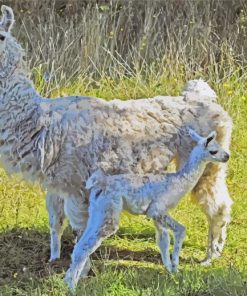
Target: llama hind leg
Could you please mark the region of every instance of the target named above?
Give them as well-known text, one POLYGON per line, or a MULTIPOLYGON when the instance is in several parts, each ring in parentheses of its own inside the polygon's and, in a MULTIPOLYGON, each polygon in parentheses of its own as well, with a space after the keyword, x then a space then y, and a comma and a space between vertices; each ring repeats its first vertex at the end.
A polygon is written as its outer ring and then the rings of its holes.
POLYGON ((212 167, 217 165, 210 164, 206 169, 203 175, 194 189, 192 193, 193 193, 194 200, 202 206, 202 208, 208 219, 209 226, 208 235, 208 243, 207 254, 206 258, 202 262, 202 264, 207 265, 211 263, 212 259, 220 256, 222 252, 224 245, 226 239, 227 227, 230 221, 230 217, 232 201, 229 195, 225 179, 225 171, 224 164, 221 168, 219 167, 212 167))
POLYGON ((113 199, 109 197, 103 196, 98 196, 90 199, 89 217, 86 229, 77 244, 76 244, 72 254, 72 262, 67 272, 66 271, 65 281, 72 290, 75 290, 75 288, 82 272, 84 269, 89 257, 101 244, 104 239, 113 234, 117 231, 119 223, 120 214, 122 209, 122 200, 113 199))
POLYGON ((174 219, 167 215, 165 218, 165 221, 169 228, 173 231, 174 237, 174 248, 172 256, 172 271, 176 272, 177 271, 177 267, 179 263, 179 257, 182 247, 183 242, 186 234, 186 230, 184 226, 176 221, 174 219))
POLYGON ((185 227, 174 220, 174 219, 167 215, 163 215, 165 216, 161 216, 156 219, 154 219, 156 224, 157 234, 157 242, 160 248, 161 253, 163 262, 169 272, 175 272, 177 271, 177 267, 179 263, 179 257, 186 231, 185 232, 185 227), (170 240, 168 232, 168 228, 169 228, 173 231, 174 235, 174 248, 172 256, 172 260, 171 262, 169 250, 170 240))
MULTIPOLYGON (((79 240, 83 233, 86 227, 88 219, 88 202, 83 192, 81 196, 67 196, 64 200, 64 207, 65 213, 68 219, 73 230, 76 232, 77 236, 76 242, 79 240)), ((87 277, 91 267, 90 259, 88 257, 88 259, 81 273, 80 277, 83 278, 87 277)))
POLYGON ((200 261, 202 265, 207 265, 211 264, 212 259, 216 258, 220 256, 223 250, 227 235, 227 227, 230 221, 230 212, 231 208, 224 205, 221 207, 219 207, 217 211, 212 216, 208 217, 209 230, 208 231, 208 242, 207 255, 204 260, 200 261))
POLYGON ((165 222, 164 224, 163 218, 161 215, 160 217, 154 218, 153 219, 155 223, 156 233, 156 241, 161 253, 162 261, 164 265, 169 272, 172 272, 172 265, 170 257, 169 249, 170 243, 170 237, 168 232, 168 228, 166 224, 165 222))
POLYGON ((64 208, 64 199, 55 194, 50 194, 48 193, 46 197, 46 205, 48 212, 49 217, 50 233, 50 257, 49 261, 51 262, 55 260, 60 258, 61 241, 61 237, 64 229, 64 221, 65 217, 64 208))

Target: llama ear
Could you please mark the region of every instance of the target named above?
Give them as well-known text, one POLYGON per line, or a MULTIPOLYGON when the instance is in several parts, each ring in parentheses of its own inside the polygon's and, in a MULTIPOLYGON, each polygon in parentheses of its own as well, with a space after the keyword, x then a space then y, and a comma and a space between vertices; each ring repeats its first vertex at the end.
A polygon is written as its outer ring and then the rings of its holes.
POLYGON ((194 141, 198 143, 203 139, 200 135, 195 132, 191 127, 186 127, 186 129, 188 133, 192 139, 194 141))
POLYGON ((13 10, 9 7, 5 5, 3 5, 1 6, 2 16, 1 25, 7 33, 8 32, 11 30, 11 29, 14 23, 14 15, 13 10))
POLYGON ((205 144, 206 148, 210 142, 216 138, 217 134, 215 131, 213 131, 207 136, 205 144))

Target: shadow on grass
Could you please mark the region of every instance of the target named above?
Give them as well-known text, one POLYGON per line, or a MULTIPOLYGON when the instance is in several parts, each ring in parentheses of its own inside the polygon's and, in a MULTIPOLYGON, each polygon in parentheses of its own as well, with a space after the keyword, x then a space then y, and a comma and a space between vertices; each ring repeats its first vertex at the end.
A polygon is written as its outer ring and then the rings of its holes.
MULTIPOLYGON (((152 239, 155 244, 155 230, 153 229, 147 229, 133 233, 133 228, 129 227, 120 227, 119 231, 117 232, 117 236, 121 238, 130 239, 128 240, 141 239, 148 239, 148 240, 152 239)), ((183 242, 183 246, 192 247, 194 246, 193 240, 189 241, 190 240, 187 240, 183 242)), ((206 247, 202 245, 198 248, 202 251, 206 251, 205 250, 206 247)), ((172 245, 174 240, 172 234, 171 236, 171 243, 172 245)))
MULTIPOLYGON (((62 243, 61 258, 55 262, 51 263, 48 262, 50 250, 49 243, 49 233, 38 231, 39 230, 21 229, 18 228, 0 233, 0 286, 4 285, 10 282, 21 281, 23 284, 27 281, 34 279, 38 279, 45 278, 55 273, 58 274, 64 272, 68 267, 70 263, 70 256, 72 252, 74 244, 74 238, 73 234, 66 231, 62 239, 62 243)), ((123 260, 149 262, 157 264, 162 264, 160 254, 154 250, 136 251, 132 251, 125 249, 120 249, 110 246, 102 246, 92 255, 92 259, 97 260, 123 260)), ((180 261, 188 261, 183 259, 180 261)))
MULTIPOLYGON (((157 265, 161 263, 160 254, 152 250, 138 251, 121 250, 114 247, 107 247, 103 246, 91 257, 95 260, 96 266, 96 273, 97 277, 91 277, 79 285, 79 291, 77 295, 117 295, 109 292, 113 289, 118 289, 125 287, 134 291, 154 289, 152 295, 165 295, 162 291, 179 291, 180 294, 172 293, 167 295, 194 295, 198 296, 207 295, 232 295, 236 296, 245 295, 246 284, 245 277, 237 271, 226 268, 202 269, 192 265, 182 270, 177 274, 173 275, 169 274, 157 265), (132 260, 134 264, 138 261, 144 264, 128 265, 132 260), (157 266, 150 265, 144 266, 145 262, 151 262, 157 266), (108 294, 97 293, 102 290, 107 291, 108 294), (107 264, 104 264, 105 260, 109 260, 107 264), (227 292, 222 294, 223 289, 227 292)), ((48 281, 53 274, 60 274, 68 268, 70 261, 70 255, 72 251, 74 243, 74 237, 70 232, 65 232, 62 241, 62 254, 61 259, 52 264, 48 262, 49 256, 49 234, 42 231, 21 229, 15 229, 0 233, 0 291, 1 287, 12 292, 0 295, 16 295, 11 293, 17 288, 21 290, 21 295, 34 295, 28 290, 39 289, 44 289, 53 283, 48 281)), ((183 261, 192 261, 191 258, 183 261)), ((62 291, 60 295, 65 295, 62 291)), ((128 295, 123 293, 118 295, 128 295)))

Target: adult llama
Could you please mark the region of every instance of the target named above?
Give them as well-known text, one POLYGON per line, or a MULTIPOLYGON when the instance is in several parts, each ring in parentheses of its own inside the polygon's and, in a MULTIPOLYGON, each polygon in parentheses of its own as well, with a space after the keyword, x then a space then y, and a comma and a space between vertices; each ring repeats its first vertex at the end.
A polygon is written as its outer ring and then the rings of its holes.
MULTIPOLYGON (((51 261, 60 256, 60 240, 63 216, 67 215, 73 228, 82 233, 85 228, 88 216, 88 193, 85 187, 85 182, 97 169, 101 169, 108 175, 128 173, 161 173, 175 158, 178 168, 182 166, 193 147, 192 142, 179 131, 187 124, 204 137, 212 130, 217 131, 217 141, 225 151, 229 151, 232 126, 231 118, 216 101, 216 94, 203 80, 188 81, 181 95, 176 97, 162 96, 146 99, 121 101, 116 99, 109 102, 99 98, 73 96, 52 100, 41 97, 36 91, 25 70, 23 59, 23 50, 11 33, 14 17, 12 9, 2 5, 2 17, 0 25, 0 147, 1 163, 8 173, 20 172, 27 180, 38 180, 44 189, 48 190, 47 201, 51 226, 51 261)), ((208 164, 202 176, 193 190, 194 199, 202 208, 208 219, 209 224, 208 249, 204 263, 210 263, 213 258, 221 254, 226 237, 226 229, 230 219, 231 201, 226 184, 226 164, 214 164, 208 164)), ((86 276, 86 272, 80 276, 86 276)))

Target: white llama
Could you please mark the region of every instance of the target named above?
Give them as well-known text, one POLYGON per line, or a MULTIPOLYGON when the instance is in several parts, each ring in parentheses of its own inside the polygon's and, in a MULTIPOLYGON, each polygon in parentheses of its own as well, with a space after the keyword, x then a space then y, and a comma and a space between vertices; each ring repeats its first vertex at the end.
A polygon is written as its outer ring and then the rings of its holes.
MULTIPOLYGON (((14 17, 12 9, 6 6, 1 6, 3 14, 0 24, 0 147, 1 163, 9 173, 20 172, 25 179, 38 181, 48 191, 47 204, 50 215, 52 242, 52 260, 60 256, 60 243, 61 227, 65 212, 73 228, 81 232, 85 229, 88 217, 88 193, 85 187, 85 182, 94 171, 101 169, 108 175, 127 173, 162 173, 172 159, 176 159, 179 166, 183 165, 192 147, 191 141, 184 139, 179 132, 182 126, 190 125, 196 128, 199 133, 206 134, 213 130, 217 131, 219 144, 227 151, 229 150, 232 126, 231 118, 216 102, 216 94, 202 79, 188 82, 181 96, 175 97, 160 96, 148 99, 122 101, 117 99, 108 102, 100 98, 82 97, 70 97, 53 100, 42 98, 35 90, 23 66, 23 51, 11 33, 14 17)), ((208 218, 209 224, 209 242, 206 263, 221 253, 226 236, 226 228, 230 218, 231 201, 225 182, 226 164, 209 164, 193 191, 195 198, 202 207, 208 218)))
POLYGON ((210 162, 227 162, 229 158, 229 154, 222 149, 215 140, 216 136, 216 132, 212 132, 205 138, 199 136, 194 130, 187 128, 191 137, 197 144, 193 149, 183 167, 175 173, 155 175, 143 175, 127 174, 111 176, 106 176, 98 171, 91 176, 86 183, 86 188, 91 190, 89 202, 89 217, 86 229, 79 241, 76 245, 72 255, 72 263, 66 275, 66 280, 71 289, 75 289, 77 283, 89 256, 99 247, 103 240, 117 231, 121 212, 124 209, 134 214, 144 214, 153 219, 155 223, 157 234, 157 240, 161 253, 163 262, 168 271, 177 271, 177 267, 179 262, 179 256, 185 234, 185 227, 180 224, 168 215, 169 209, 175 207, 184 195, 192 190, 205 170, 206 164, 210 162), (169 247, 170 241, 168 231, 168 227, 174 232, 174 251, 170 260, 169 247))

